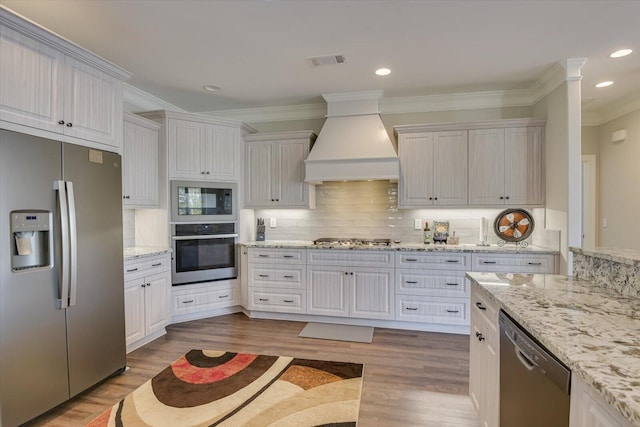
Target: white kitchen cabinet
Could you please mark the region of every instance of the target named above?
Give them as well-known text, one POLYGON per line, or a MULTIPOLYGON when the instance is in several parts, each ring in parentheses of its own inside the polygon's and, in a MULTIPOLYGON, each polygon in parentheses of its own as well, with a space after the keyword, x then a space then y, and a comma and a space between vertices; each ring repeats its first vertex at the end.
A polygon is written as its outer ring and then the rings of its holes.
POLYGON ((588 385, 577 375, 573 375, 571 381, 570 419, 569 424, 570 427, 632 427, 631 422, 624 418, 618 411, 605 401, 601 395, 588 385))
POLYGON ((404 251, 396 253, 396 320, 439 324, 464 326, 469 325, 469 281, 464 277, 465 271, 470 269, 471 255, 466 253, 442 253, 404 251))
POLYGON ((398 132, 398 146, 400 161, 399 199, 398 206, 402 208, 411 208, 433 206, 459 206, 467 204, 467 131, 459 131, 423 132, 398 132))
POLYGON ((136 208, 151 208, 158 207, 158 131, 161 125, 130 113, 124 113, 124 130, 122 163, 123 181, 123 201, 125 207, 136 208))
POLYGON ((306 249, 301 249, 248 248, 248 308, 252 310, 272 312, 303 314, 307 312, 306 263, 306 249))
POLYGON ((234 279, 230 280, 226 280, 188 285, 175 286, 172 290, 172 321, 178 322, 208 317, 213 314, 218 310, 233 307, 239 304, 240 297, 238 294, 238 281, 234 279))
POLYGON ((240 131, 237 127, 198 122, 191 120, 168 119, 169 178, 171 179, 237 181, 239 177, 240 165, 240 131))
POLYGON ((119 151, 122 143, 122 81, 130 77, 128 72, 57 36, 32 23, 25 21, 6 10, 0 10, 0 113, 0 118, 5 128, 89 146, 93 143, 110 147, 114 151, 119 151))
POLYGON ((471 296, 470 360, 469 383, 469 393, 472 403, 478 413, 482 427, 499 427, 499 340, 498 317, 498 307, 481 293, 477 287, 472 287, 471 296))
POLYGON ((393 253, 389 251, 350 251, 310 250, 306 252, 308 257, 307 274, 307 283, 308 295, 307 312, 312 314, 345 317, 390 320, 394 319, 395 301, 393 260, 393 253))
POLYGON ((307 208, 315 208, 315 187, 304 182, 305 174, 304 160, 307 158, 316 136, 312 131, 302 131, 300 132, 266 133, 245 136, 246 147, 245 170, 246 181, 245 202, 246 207, 257 208, 264 207, 307 208))
POLYGON ((469 205, 544 205, 543 133, 543 129, 540 125, 530 127, 513 127, 469 130, 469 205))
POLYGON ((126 261, 124 266, 125 278, 124 290, 125 300, 125 328, 127 353, 166 333, 165 327, 170 322, 169 294, 171 285, 170 274, 170 262, 168 254, 164 254, 145 258, 141 260, 126 261))
POLYGON ((471 263, 471 271, 484 272, 513 273, 546 274, 556 274, 556 255, 548 254, 538 254, 523 252, 518 254, 477 253, 472 254, 471 263))

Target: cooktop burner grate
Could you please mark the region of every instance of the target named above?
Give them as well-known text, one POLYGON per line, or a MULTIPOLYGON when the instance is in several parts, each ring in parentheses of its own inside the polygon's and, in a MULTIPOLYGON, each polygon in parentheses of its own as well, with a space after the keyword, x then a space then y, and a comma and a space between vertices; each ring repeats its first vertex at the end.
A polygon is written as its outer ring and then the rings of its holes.
POLYGON ((314 241, 313 240, 314 245, 321 246, 333 246, 337 245, 344 246, 388 246, 392 243, 390 239, 373 239, 351 238, 320 238, 314 241))

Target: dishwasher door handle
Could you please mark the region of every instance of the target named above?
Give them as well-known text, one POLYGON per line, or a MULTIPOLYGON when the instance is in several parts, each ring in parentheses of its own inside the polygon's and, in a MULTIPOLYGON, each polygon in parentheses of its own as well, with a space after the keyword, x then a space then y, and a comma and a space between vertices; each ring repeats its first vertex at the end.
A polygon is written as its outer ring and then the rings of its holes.
POLYGON ((536 368, 540 370, 542 374, 546 375, 546 371, 539 365, 535 362, 534 362, 532 357, 527 354, 515 341, 509 334, 505 332, 506 336, 513 345, 516 356, 521 363, 527 370, 531 371, 536 368))

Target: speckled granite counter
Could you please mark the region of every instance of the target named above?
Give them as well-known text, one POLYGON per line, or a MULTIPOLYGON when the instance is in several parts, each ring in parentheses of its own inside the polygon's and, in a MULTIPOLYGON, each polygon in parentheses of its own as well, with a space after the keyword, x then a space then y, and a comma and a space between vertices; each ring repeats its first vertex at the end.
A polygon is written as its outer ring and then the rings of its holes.
POLYGON ((312 241, 283 241, 271 240, 258 242, 254 241, 241 243, 241 246, 248 247, 289 249, 317 249, 350 250, 376 250, 429 251, 460 252, 504 253, 526 253, 549 254, 559 254, 558 250, 532 246, 525 248, 519 248, 512 244, 501 247, 496 245, 486 246, 478 246, 471 244, 452 245, 436 244, 425 245, 408 243, 404 244, 392 244, 389 246, 369 246, 347 245, 314 245, 312 241))
POLYGON ((573 253, 573 275, 578 278, 592 281, 598 285, 616 292, 624 296, 640 297, 640 251, 628 249, 610 248, 598 248, 591 250, 571 247, 570 249, 573 253))
POLYGON ((591 282, 557 275, 514 275, 487 273, 466 273, 475 286, 479 286, 489 298, 493 300, 570 368, 573 374, 579 376, 597 391, 626 418, 640 427, 640 299, 625 297, 591 282))
POLYGON ((124 248, 123 255, 124 253, 124 260, 127 261, 147 257, 159 255, 171 252, 171 248, 166 247, 135 246, 137 247, 130 247, 124 248))

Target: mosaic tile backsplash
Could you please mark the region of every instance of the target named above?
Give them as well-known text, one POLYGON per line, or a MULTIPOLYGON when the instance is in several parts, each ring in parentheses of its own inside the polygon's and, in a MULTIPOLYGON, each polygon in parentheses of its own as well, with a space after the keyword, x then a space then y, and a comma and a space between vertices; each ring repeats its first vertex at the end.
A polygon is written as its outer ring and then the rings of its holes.
MULTIPOLYGON (((405 243, 421 243, 423 236, 422 230, 414 230, 414 219, 421 219, 423 224, 425 220, 432 224, 434 220, 448 220, 450 224, 450 234, 455 231, 462 244, 474 244, 479 241, 480 221, 483 216, 489 219, 488 243, 495 244, 498 239, 493 230, 493 221, 503 209, 486 208, 472 209, 468 208, 404 209, 397 209, 398 193, 398 184, 387 181, 326 182, 316 187, 317 209, 259 209, 255 211, 255 217, 264 218, 277 218, 277 228, 269 228, 267 219, 266 240, 314 240, 321 237, 332 237, 387 238, 405 243)), ((555 249, 559 248, 559 232, 544 230, 544 208, 530 209, 536 223, 533 235, 528 240, 529 244, 555 249)))

